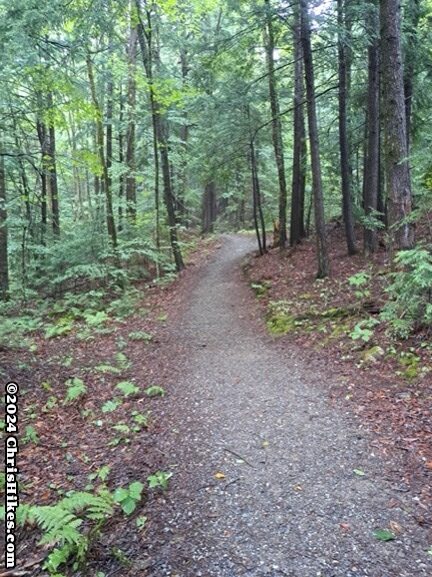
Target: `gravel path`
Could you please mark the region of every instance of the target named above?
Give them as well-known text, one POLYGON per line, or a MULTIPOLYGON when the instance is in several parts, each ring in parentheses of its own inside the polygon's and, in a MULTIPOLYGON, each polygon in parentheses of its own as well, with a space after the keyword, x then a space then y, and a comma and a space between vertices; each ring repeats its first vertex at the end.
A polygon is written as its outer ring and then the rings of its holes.
POLYGON ((346 415, 328 405, 322 385, 327 375, 315 374, 290 349, 282 354, 279 346, 260 329, 253 297, 241 277, 241 261, 254 246, 249 238, 226 237, 220 250, 205 270, 192 294, 182 322, 174 330, 184 349, 180 380, 174 383, 167 402, 169 431, 161 437, 160 449, 164 454, 167 468, 174 472, 171 487, 161 508, 160 500, 150 504, 160 522, 150 527, 148 550, 151 560, 150 577, 264 577, 408 577, 432 575, 432 558, 428 553, 427 534, 412 517, 413 499, 385 480, 384 468, 365 436, 346 415), (380 542, 372 535, 375 530, 390 527, 399 533, 394 541, 380 542), (354 470, 364 471, 364 476, 355 475, 354 470))

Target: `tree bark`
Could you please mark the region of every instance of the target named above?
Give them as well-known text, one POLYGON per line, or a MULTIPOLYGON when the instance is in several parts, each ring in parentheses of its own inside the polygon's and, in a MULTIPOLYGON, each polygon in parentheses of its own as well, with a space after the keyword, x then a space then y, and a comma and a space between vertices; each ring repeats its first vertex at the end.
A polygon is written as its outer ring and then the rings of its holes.
MULTIPOLYGON (((51 206, 52 228, 55 239, 60 237, 60 218, 59 207, 58 186, 56 160, 56 137, 55 126, 52 121, 49 125, 48 153, 49 157, 48 161, 49 183, 51 206)), ((52 110, 53 104, 53 100, 52 93, 48 92, 47 106, 52 110)))
POLYGON ((406 125, 407 149, 409 154, 410 142, 412 110, 414 87, 414 77, 418 43, 417 32, 420 16, 420 8, 421 0, 408 0, 406 7, 406 12, 405 19, 408 25, 407 41, 404 70, 404 85, 405 103, 406 125))
POLYGON ((45 246, 45 240, 47 224, 47 179, 46 160, 48 153, 47 129, 45 123, 39 119, 37 119, 37 131, 41 152, 41 168, 40 172, 41 184, 41 224, 40 239, 41 245, 45 246))
POLYGON ((306 170, 306 141, 304 111, 303 100, 304 102, 304 84, 303 53, 301 43, 301 23, 299 10, 297 9, 295 15, 296 21, 294 25, 294 111, 293 152, 292 185, 291 221, 290 230, 290 246, 294 246, 300 242, 305 236, 304 214, 305 196, 306 170))
POLYGON ((270 0, 265 0, 266 15, 265 38, 265 45, 268 71, 269 93, 272 118, 272 131, 273 143, 279 183, 279 245, 281 249, 285 249, 287 242, 287 188, 285 172, 284 151, 282 135, 282 126, 280 116, 280 110, 275 73, 274 60, 274 38, 273 21, 270 0))
MULTIPOLYGON (((188 160, 187 156, 188 148, 189 129, 188 122, 188 114, 186 110, 182 113, 183 119, 180 129, 180 158, 177 181, 178 181, 177 200, 177 212, 180 218, 180 222, 187 225, 187 211, 185 202, 185 198, 187 186, 187 170, 188 160)), ((182 48, 180 52, 180 59, 182 79, 182 85, 184 89, 187 87, 187 80, 189 71, 188 56, 186 48, 182 48)))
POLYGON ((387 194, 389 205, 388 211, 391 243, 391 248, 398 249, 412 248, 414 241, 414 231, 408 220, 411 210, 412 197, 410 173, 407 155, 406 112, 404 91, 401 40, 401 5, 400 0, 380 0, 380 23, 381 27, 383 115, 384 123, 384 148, 387 194))
POLYGON ((126 140, 126 161, 128 169, 126 180, 126 192, 127 214, 129 221, 134 224, 136 221, 136 179, 135 172, 136 168, 135 159, 136 131, 135 121, 136 105, 136 77, 137 32, 136 27, 133 23, 133 16, 131 13, 131 27, 128 48, 128 77, 127 106, 128 122, 126 140))
MULTIPOLYGON (((363 191, 363 204, 366 217, 378 210, 379 174, 380 116, 379 106, 380 96, 379 67, 379 28, 378 7, 375 2, 370 4, 367 22, 371 37, 368 49, 368 78, 367 111, 366 138, 367 145, 365 159, 363 191)), ((364 230, 364 251, 366 255, 375 252, 377 247, 377 232, 374 227, 365 225, 364 230)))
MULTIPOLYGON (((142 18, 140 0, 136 0, 135 4, 137 9, 138 21, 137 31, 143 64, 149 85, 149 92, 154 138, 155 159, 157 159, 157 151, 159 151, 164 189, 164 200, 167 212, 170 240, 177 272, 185 268, 177 234, 177 226, 170 168, 166 119, 162 117, 154 88, 153 71, 153 59, 159 60, 159 48, 158 43, 153 41, 153 32, 151 12, 146 10, 147 19, 145 28, 142 18)), ((156 204, 157 220, 159 213, 158 178, 156 184, 156 204)), ((159 173, 159 166, 157 162, 154 169, 159 173)))
POLYGON ((96 139, 97 151, 102 173, 100 180, 105 196, 105 204, 107 232, 112 246, 115 250, 117 247, 117 235, 114 218, 113 210, 112 193, 107 164, 104 151, 104 131, 102 119, 103 117, 101 107, 96 92, 95 80, 94 75, 93 64, 89 52, 87 55, 86 62, 92 101, 96 111, 96 139))
POLYGON ((217 215, 216 188, 214 181, 210 181, 205 184, 203 199, 202 227, 202 234, 209 234, 214 232, 214 223, 216 219, 217 215))
POLYGON ((262 207, 261 193, 258 170, 258 164, 254 141, 255 140, 251 139, 250 146, 250 158, 252 179, 253 201, 253 215, 258 244, 260 255, 264 255, 267 251, 266 230, 262 207))
POLYGON ((5 163, 3 153, 2 144, 0 141, 0 300, 7 300, 9 293, 9 277, 8 254, 8 237, 7 214, 6 182, 5 163))
POLYGON ((106 115, 106 157, 107 187, 110 192, 112 191, 112 181, 111 172, 113 156, 113 114, 114 84, 111 70, 108 71, 107 92, 106 115))
POLYGON ((350 150, 347 125, 347 103, 348 99, 347 76, 346 34, 347 32, 345 22, 345 0, 337 0, 338 20, 338 65, 339 87, 339 137, 341 174, 342 196, 342 209, 345 228, 345 232, 348 254, 353 256, 356 252, 356 246, 354 224, 352 205, 352 187, 350 165, 350 150))
POLYGON ((308 116, 309 134, 311 157, 312 177, 314 204, 318 267, 317 276, 321 278, 327 277, 330 273, 330 268, 326 235, 321 167, 318 129, 315 96, 314 73, 311 44, 309 16, 308 11, 308 0, 300 0, 302 24, 302 44, 303 48, 308 116))
POLYGON ((118 197, 119 201, 118 206, 118 230, 119 232, 123 230, 123 205, 125 194, 125 177, 123 173, 124 153, 124 135, 123 131, 124 111, 124 104, 122 91, 122 87, 120 87, 120 108, 119 119, 120 127, 118 135, 118 158, 122 171, 119 177, 118 197))

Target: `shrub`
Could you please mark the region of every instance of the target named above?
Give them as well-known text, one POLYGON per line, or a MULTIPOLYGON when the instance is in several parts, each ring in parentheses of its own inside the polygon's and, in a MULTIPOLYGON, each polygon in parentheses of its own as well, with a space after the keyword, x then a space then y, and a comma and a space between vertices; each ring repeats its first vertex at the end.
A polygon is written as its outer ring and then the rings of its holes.
POLYGON ((395 263, 400 269, 390 275, 392 281, 386 290, 390 298, 383 309, 381 317, 388 322, 392 332, 395 336, 406 338, 414 331, 418 329, 432 326, 432 254, 427 246, 419 246, 413 249, 399 252, 395 258, 395 263))

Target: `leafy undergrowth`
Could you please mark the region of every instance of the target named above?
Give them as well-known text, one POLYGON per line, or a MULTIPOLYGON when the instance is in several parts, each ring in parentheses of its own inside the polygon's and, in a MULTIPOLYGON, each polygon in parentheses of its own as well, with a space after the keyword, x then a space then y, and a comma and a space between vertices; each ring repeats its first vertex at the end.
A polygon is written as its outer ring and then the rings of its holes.
MULTIPOLYGON (((405 338, 395 337, 390 325, 383 317, 383 310, 388 297, 386 290, 389 285, 389 259, 383 248, 371 258, 366 259, 361 255, 346 257, 342 227, 333 225, 329 232, 332 272, 331 279, 316 280, 315 244, 313 239, 307 240, 296 249, 287 251, 283 257, 275 248, 263 257, 250 259, 245 269, 250 284, 261 304, 268 331, 285 342, 299 344, 307 359, 333 372, 335 384, 331 392, 333 399, 354 411, 378 436, 378 449, 398 455, 403 465, 403 486, 417 493, 420 503, 417 515, 420 523, 431 523, 432 482, 432 346, 430 330, 416 328, 405 338)), ((388 472, 388 474, 400 483, 401 471, 388 472)))
POLYGON ((174 376, 173 360, 176 346, 169 334, 168 325, 179 313, 181 303, 195 277, 194 270, 205 262, 217 244, 214 239, 200 242, 197 250, 190 255, 188 270, 168 283, 138 285, 110 299, 98 291, 79 296, 73 295, 51 307, 49 315, 42 317, 33 325, 26 318, 20 338, 2 346, 0 352, 2 380, 13 380, 20 385, 19 414, 20 522, 17 558, 26 575, 88 575, 100 577, 115 573, 125 576, 142 574, 147 562, 142 541, 153 520, 144 515, 149 499, 161 499, 172 474, 162 455, 153 449, 156 437, 163 428, 164 403, 169 402, 169 388, 174 376))

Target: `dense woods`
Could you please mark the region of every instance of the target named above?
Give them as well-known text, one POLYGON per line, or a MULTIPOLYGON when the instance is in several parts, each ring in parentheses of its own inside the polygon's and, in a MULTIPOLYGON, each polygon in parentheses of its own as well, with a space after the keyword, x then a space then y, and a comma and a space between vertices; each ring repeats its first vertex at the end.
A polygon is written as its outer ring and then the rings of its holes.
POLYGON ((27 299, 43 290, 61 294, 78 280, 105 280, 144 274, 155 267, 160 271, 183 269, 183 245, 186 229, 211 231, 256 228, 261 253, 265 253, 269 229, 275 228, 275 243, 283 250, 298 243, 308 233, 317 234, 317 276, 330 275, 325 223, 342 216, 348 254, 375 252, 378 235, 390 252, 414 247, 415 224, 430 207, 430 162, 426 152, 429 135, 429 26, 432 8, 427 0, 381 2, 344 0, 320 2, 162 1, 38 2, 21 0, 10 5, 2 3, 1 148, 1 292, 4 298, 27 299))
MULTIPOLYGON (((415 563, 429 575, 424 557, 432 555, 416 537, 430 521, 432 453, 430 434, 432 295, 432 66, 432 0, 0 0, 0 375, 20 383, 20 487, 23 497, 15 520, 29 564, 2 575, 211 575, 192 569, 191 534, 169 533, 185 511, 215 525, 214 547, 207 544, 196 563, 232 544, 233 527, 262 528, 259 523, 278 522, 274 535, 282 536, 283 514, 304 507, 294 538, 292 559, 310 537, 304 558, 319 564, 279 573, 275 558, 259 568, 267 574, 374 574, 386 545, 374 549, 376 568, 365 562, 370 543, 352 548, 363 559, 337 565, 332 547, 353 538, 402 542, 405 529, 393 509, 410 525, 406 547, 398 556, 386 553, 384 574, 393 562, 413 566, 406 551, 415 551, 415 563), (394 438, 408 458, 390 470, 394 489, 374 483, 375 452, 325 404, 331 381, 331 397, 376 431, 386 459, 394 438), (147 563, 161 543, 180 547, 187 569, 147 563), (366 525, 376 517, 372 489, 385 497, 388 529, 366 525), (164 496, 173 475, 185 483, 179 509, 164 496), (245 477, 255 483, 245 501, 229 501, 229 487, 241 493, 245 477), (208 506, 214 488, 231 510, 218 516, 208 506), (205 452, 214 443, 210 473, 191 451, 205 452), (284 469, 300 463, 304 448, 307 465, 299 467, 299 479, 284 469), (163 540, 151 536, 164 509, 163 540), (354 484, 366 476, 368 495, 354 484), (282 342, 277 351, 264 329, 282 342), (398 506, 400 494, 409 493, 410 501, 398 506), (229 466, 246 469, 230 477, 229 466), (156 435, 169 439, 160 449, 156 435), (335 508, 329 500, 339 490, 335 508), (320 564, 331 553, 330 566, 320 564)), ((238 556, 242 574, 259 575, 238 556)), ((7 488, 5 475, 0 473, 0 492, 7 488)), ((192 537, 207 533, 202 524, 192 537)), ((264 556, 275 551, 265 542, 264 556)))

